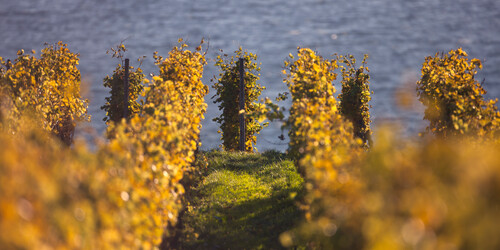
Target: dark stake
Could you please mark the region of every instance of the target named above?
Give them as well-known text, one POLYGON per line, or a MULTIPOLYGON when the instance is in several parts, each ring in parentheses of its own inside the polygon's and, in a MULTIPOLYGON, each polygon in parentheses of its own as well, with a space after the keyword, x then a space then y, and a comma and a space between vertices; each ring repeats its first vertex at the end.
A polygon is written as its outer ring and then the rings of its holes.
POLYGON ((128 102, 129 96, 129 61, 128 57, 125 61, 124 80, 124 107, 123 117, 126 119, 128 119, 128 106, 129 100, 128 102))
POLYGON ((245 151, 245 140, 246 142, 245 134, 246 130, 245 121, 245 116, 244 112, 240 112, 245 110, 245 89, 244 74, 245 76, 244 67, 244 59, 240 57, 239 62, 239 72, 240 76, 239 95, 239 111, 240 135, 239 150, 241 151, 245 151))

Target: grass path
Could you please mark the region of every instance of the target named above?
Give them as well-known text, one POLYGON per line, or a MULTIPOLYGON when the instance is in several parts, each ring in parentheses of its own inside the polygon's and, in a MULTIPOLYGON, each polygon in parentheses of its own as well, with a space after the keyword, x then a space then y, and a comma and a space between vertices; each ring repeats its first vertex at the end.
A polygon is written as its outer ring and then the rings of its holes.
POLYGON ((286 159, 284 155, 278 152, 266 152, 262 154, 232 153, 214 151, 206 154, 209 164, 207 174, 187 193, 188 205, 182 219, 183 223, 182 236, 180 240, 183 249, 278 249, 282 247, 279 241, 279 235, 286 230, 291 229, 302 216, 296 205, 302 192, 303 180, 296 170, 291 161, 286 159))

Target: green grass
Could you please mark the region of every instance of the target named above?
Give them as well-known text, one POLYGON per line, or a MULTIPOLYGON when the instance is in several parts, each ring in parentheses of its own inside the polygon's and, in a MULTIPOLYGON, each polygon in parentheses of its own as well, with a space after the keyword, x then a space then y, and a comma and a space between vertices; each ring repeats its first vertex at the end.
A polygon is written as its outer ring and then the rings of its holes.
POLYGON ((180 240, 182 248, 189 249, 277 249, 282 248, 278 238, 281 233, 292 228, 303 217, 296 204, 300 199, 303 188, 303 180, 290 160, 286 159, 284 154, 272 151, 261 154, 235 153, 213 151, 206 154, 209 164, 207 172, 198 184, 189 191, 186 197, 189 203, 187 209, 182 218, 183 223, 182 236, 180 240))

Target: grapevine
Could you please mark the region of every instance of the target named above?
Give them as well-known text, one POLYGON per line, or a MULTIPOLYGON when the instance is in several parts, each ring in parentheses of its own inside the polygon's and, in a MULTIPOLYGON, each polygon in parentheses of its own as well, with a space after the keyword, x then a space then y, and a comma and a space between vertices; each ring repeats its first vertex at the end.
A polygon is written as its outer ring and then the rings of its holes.
POLYGON ((238 149, 239 141, 239 122, 238 117, 240 113, 239 106, 239 66, 238 62, 240 58, 244 58, 244 66, 245 74, 244 78, 245 86, 245 110, 243 112, 250 115, 245 116, 246 132, 245 150, 249 152, 253 151, 257 140, 256 136, 268 123, 260 124, 258 120, 251 116, 252 113, 256 113, 262 109, 263 105, 257 101, 262 91, 266 88, 258 84, 260 67, 253 61, 257 60, 257 55, 244 51, 240 46, 239 50, 235 51, 235 56, 227 57, 218 56, 215 64, 220 70, 219 78, 211 80, 214 82, 213 88, 218 92, 212 98, 217 97, 213 103, 219 103, 219 110, 223 110, 220 116, 213 119, 216 122, 220 124, 220 130, 218 131, 221 135, 223 150, 233 151, 238 149))

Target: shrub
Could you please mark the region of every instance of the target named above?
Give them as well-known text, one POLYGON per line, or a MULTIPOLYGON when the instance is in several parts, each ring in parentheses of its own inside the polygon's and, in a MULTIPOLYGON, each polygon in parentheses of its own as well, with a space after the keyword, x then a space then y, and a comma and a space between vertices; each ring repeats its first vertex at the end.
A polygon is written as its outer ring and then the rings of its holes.
MULTIPOLYGON (((283 242, 290 246, 294 243, 307 242, 315 248, 350 249, 441 249, 445 248, 466 249, 498 249, 500 242, 494 235, 500 222, 500 214, 497 208, 500 201, 495 195, 500 189, 500 167, 497 158, 500 148, 498 144, 481 142, 470 138, 466 140, 448 137, 447 140, 436 138, 426 141, 413 142, 396 138, 401 138, 397 133, 381 130, 374 144, 366 155, 351 163, 350 169, 356 169, 347 175, 339 170, 330 180, 325 176, 317 193, 318 199, 311 206, 311 218, 297 229, 281 236, 283 242)), ((335 157, 329 157, 322 163, 326 166, 336 166, 335 157)))
POLYGON ((169 228, 176 223, 184 188, 179 181, 192 169, 201 125, 201 118, 206 109, 204 97, 209 88, 200 82, 205 62, 204 55, 183 49, 187 46, 183 44, 179 47, 174 47, 165 60, 156 56, 160 73, 145 90, 144 106, 128 120, 108 124, 114 133, 108 144, 98 145, 94 152, 89 152, 84 145, 76 142, 73 148, 62 147, 47 134, 36 129, 38 120, 25 120, 22 113, 18 133, 12 134, 6 128, 0 132, 0 162, 0 191, 2 195, 0 199, 0 245, 10 249, 54 249, 155 249, 170 233, 169 228))
POLYGON ((0 237, 0 245, 7 249, 112 249, 133 244, 135 238, 129 233, 131 221, 142 214, 128 213, 122 208, 129 202, 130 178, 133 168, 128 162, 122 160, 121 155, 126 152, 119 152, 105 146, 98 149, 96 153, 89 152, 83 144, 77 141, 72 148, 62 146, 58 140, 54 140, 47 132, 39 130, 38 119, 30 119, 20 116, 20 124, 15 135, 1 131, 0 136, 1 153, 0 162, 0 193, 0 229, 3 233, 0 237))
POLYGON ((179 183, 185 174, 190 171, 195 158, 194 153, 198 146, 199 134, 201 127, 201 122, 207 106, 204 102, 204 97, 208 91, 208 87, 201 82, 205 60, 204 55, 199 52, 201 44, 194 53, 184 48, 188 46, 182 43, 180 47, 174 47, 165 59, 155 54, 156 63, 160 70, 160 74, 153 77, 152 83, 145 88, 144 104, 140 112, 129 119, 128 123, 123 120, 112 129, 115 133, 115 138, 109 143, 125 150, 128 160, 134 164, 134 181, 130 189, 131 199, 137 202, 131 204, 130 213, 136 213, 142 215, 132 222, 133 234, 145 244, 159 245, 162 238, 171 236, 167 229, 177 223, 178 212, 181 207, 181 196, 184 192, 184 187, 179 183))
MULTIPOLYGON (((304 203, 302 207, 305 211, 308 228, 313 235, 317 234, 316 228, 309 227, 310 223, 315 223, 327 210, 333 208, 324 206, 324 201, 334 197, 345 190, 334 183, 340 178, 350 180, 357 170, 353 165, 354 161, 359 159, 363 151, 361 147, 362 143, 360 139, 355 140, 351 123, 343 119, 337 107, 337 102, 334 96, 335 90, 331 82, 337 77, 332 71, 337 67, 336 61, 327 61, 309 49, 299 49, 297 60, 284 63, 290 69, 285 80, 289 88, 292 98, 292 105, 288 122, 291 126, 290 134, 290 152, 294 157, 297 165, 306 182, 306 193, 304 203)), ((299 236, 286 233, 281 236, 281 240, 285 247, 293 246, 293 240, 299 236)), ((300 235, 309 240, 308 236, 300 235)))
POLYGON ((77 121, 89 120, 90 118, 87 114, 88 101, 80 98, 80 72, 77 68, 79 55, 71 52, 64 43, 59 42, 53 45, 47 45, 42 51, 40 59, 35 58, 33 50, 31 55, 18 50, 18 57, 11 63, 2 62, 3 69, 0 78, 0 85, 3 93, 2 104, 5 113, 13 113, 5 116, 13 118, 6 125, 14 132, 19 125, 18 120, 22 113, 30 113, 38 118, 38 123, 42 128, 55 134, 66 144, 71 144, 75 127, 77 121))
MULTIPOLYGON (((306 132, 302 158, 298 165, 305 170, 307 192, 303 206, 306 212, 306 221, 295 229, 280 235, 283 246, 289 247, 306 243, 310 248, 327 249, 442 249, 446 248, 463 249, 497 249, 500 245, 493 232, 497 231, 500 215, 498 208, 500 200, 494 196, 500 189, 500 177, 497 156, 500 152, 499 141, 491 127, 477 127, 473 130, 460 132, 458 128, 449 128, 450 122, 438 120, 447 116, 433 117, 435 123, 442 126, 432 131, 440 136, 409 140, 392 131, 381 129, 374 143, 367 152, 349 141, 350 135, 346 133, 333 132, 330 126, 315 125, 314 121, 328 121, 331 115, 323 117, 320 112, 317 118, 295 123, 296 130, 313 127, 306 132), (480 137, 460 136, 475 134, 485 134, 494 140, 485 141, 480 137)), ((464 60, 455 65, 454 61, 464 56, 463 51, 450 52, 451 57, 428 58, 424 67, 426 73, 419 85, 426 94, 431 93, 443 99, 430 99, 431 109, 442 109, 436 102, 453 100, 455 104, 465 105, 466 100, 482 100, 480 86, 472 84, 475 66, 464 60), (469 68, 456 76, 451 73, 464 68, 469 68), (445 82, 447 76, 459 82, 445 82), (431 79, 441 79, 440 81, 431 83, 431 79), (469 79, 465 84, 463 79, 469 79)), ((496 110, 485 105, 479 114, 487 113, 494 117, 496 110)), ((309 117, 319 108, 312 105, 311 110, 301 111, 309 117)), ((471 124, 475 124, 480 117, 471 117, 471 124)), ((495 121, 494 120, 487 126, 493 126, 495 121)), ((452 111, 456 114, 469 114, 452 111)))
MULTIPOLYGON (((111 121, 118 122, 125 117, 124 110, 125 101, 124 99, 125 95, 124 80, 125 71, 124 66, 124 54, 127 50, 122 43, 115 48, 110 48, 113 53, 112 57, 121 60, 121 64, 118 65, 114 71, 112 76, 106 76, 104 79, 104 87, 110 88, 109 97, 106 97, 106 104, 100 108, 106 112, 106 117, 102 118, 107 124, 111 121)), ((134 66, 129 66, 129 84, 127 110, 128 116, 132 116, 140 110, 139 95, 142 91, 144 87, 143 82, 145 77, 140 66, 134 70, 134 66)))
POLYGON ((434 57, 427 57, 422 67, 422 76, 421 80, 417 82, 417 92, 419 99, 426 107, 424 119, 430 120, 430 125, 425 130, 442 137, 446 137, 456 135, 491 136, 498 133, 500 126, 500 113, 495 105, 497 100, 484 101, 483 96, 486 92, 481 85, 474 77, 478 69, 483 68, 480 60, 476 59, 468 60, 466 52, 461 49, 452 50, 447 54, 441 54, 437 53, 434 57))
MULTIPOLYGON (((290 127, 289 135, 290 139, 289 153, 297 159, 300 159, 307 150, 308 142, 318 143, 325 140, 336 140, 337 133, 344 134, 352 134, 352 127, 348 122, 344 122, 337 107, 337 102, 334 96, 336 91, 332 84, 338 75, 333 72, 338 66, 336 60, 330 61, 326 60, 311 50, 306 48, 299 48, 298 53, 298 59, 292 62, 284 62, 289 71, 284 70, 283 73, 288 75, 284 81, 288 86, 292 99, 292 106, 290 110, 290 115, 287 122, 290 127), (316 137, 316 132, 321 132, 326 129, 333 134, 323 135, 326 138, 316 137)), ((290 59, 294 58, 290 53, 290 59)))
POLYGON ((371 144, 370 114, 369 112, 370 106, 368 103, 371 99, 370 95, 369 82, 368 68, 366 65, 366 61, 369 55, 365 55, 362 62, 362 66, 357 69, 355 65, 356 61, 353 55, 347 56, 337 56, 337 61, 344 64, 340 66, 342 74, 342 91, 338 98, 340 99, 339 108, 342 116, 352 122, 354 130, 354 135, 362 140, 366 145, 371 144))
POLYGON ((257 141, 257 135, 267 123, 262 125, 251 114, 260 111, 263 104, 257 102, 258 99, 264 87, 258 84, 260 67, 253 61, 257 59, 257 55, 243 51, 241 46, 230 59, 218 55, 215 66, 219 67, 220 73, 213 86, 217 93, 212 98, 217 97, 213 103, 219 103, 219 110, 222 110, 222 114, 218 117, 214 118, 214 121, 220 124, 220 130, 218 131, 221 135, 223 150, 232 151, 238 150, 240 137, 239 118, 239 84, 240 80, 239 73, 240 68, 239 63, 240 58, 244 58, 244 66, 245 74, 244 78, 245 86, 245 114, 246 132, 245 151, 250 152, 254 150, 254 146, 257 141))

